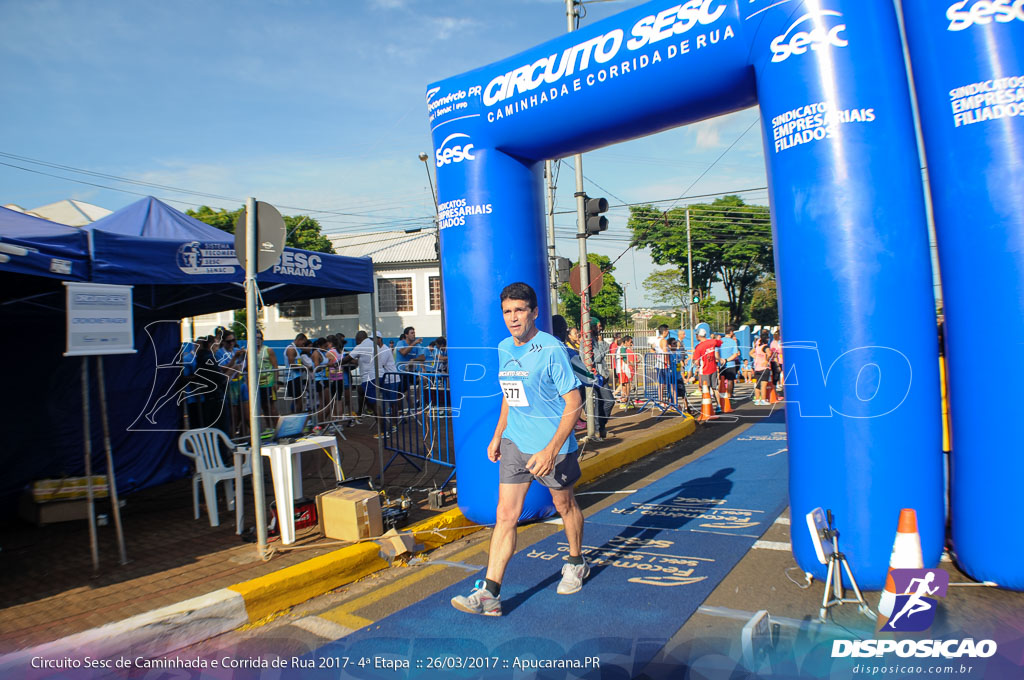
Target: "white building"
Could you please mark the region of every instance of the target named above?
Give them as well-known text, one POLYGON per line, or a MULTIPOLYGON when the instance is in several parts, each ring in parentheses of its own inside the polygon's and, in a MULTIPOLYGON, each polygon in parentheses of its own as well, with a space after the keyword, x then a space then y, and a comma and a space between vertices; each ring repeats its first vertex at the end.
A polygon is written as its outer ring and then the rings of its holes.
MULTIPOLYGON (((368 256, 373 260, 377 308, 375 312, 377 328, 386 338, 397 338, 405 327, 414 326, 419 336, 434 337, 442 334, 440 277, 435 247, 436 234, 433 230, 413 233, 395 231, 349 234, 330 237, 337 255, 356 257, 368 256)), ((266 307, 261 316, 260 322, 267 340, 289 340, 301 332, 312 338, 341 332, 351 339, 360 328, 369 332, 371 325, 370 294, 360 294, 283 303, 266 307)), ((233 321, 235 314, 231 311, 194 318, 191 332, 188 323, 183 324, 183 335, 203 335, 212 333, 217 326, 229 326, 233 321)))

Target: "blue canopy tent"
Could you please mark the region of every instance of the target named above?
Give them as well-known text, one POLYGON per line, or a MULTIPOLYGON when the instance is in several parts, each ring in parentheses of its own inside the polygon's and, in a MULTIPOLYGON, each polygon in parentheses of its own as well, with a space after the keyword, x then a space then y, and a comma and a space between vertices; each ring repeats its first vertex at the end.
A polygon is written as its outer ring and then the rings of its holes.
MULTIPOLYGON (((151 319, 173 319, 244 307, 244 270, 235 257, 234 236, 186 215, 152 197, 146 197, 86 227, 92 232, 92 280, 96 282, 133 285, 136 314, 151 319)), ((372 292, 373 282, 372 263, 369 258, 352 258, 287 248, 279 263, 258 276, 262 299, 266 304, 324 296, 372 292)))
POLYGON ((36 299, 36 306, 58 302, 62 303, 63 287, 59 281, 86 281, 89 276, 88 240, 86 234, 77 229, 57 224, 5 208, 0 208, 0 306, 36 299))
MULTIPOLYGON (((62 253, 72 260, 71 273, 64 278, 133 286, 136 354, 105 357, 110 427, 119 491, 130 492, 188 475, 187 461, 177 453, 178 414, 175 401, 152 413, 146 410, 153 397, 173 388, 181 369, 174 363, 180 344, 180 318, 244 307, 243 272, 234 255, 233 236, 193 219, 153 198, 145 198, 81 230, 42 221, 56 242, 50 247, 57 248, 67 238, 62 253), (78 242, 77 260, 72 244, 78 242)), ((5 286, 0 308, 9 327, 22 329, 0 338, 0 355, 7 357, 7 377, 19 388, 18 411, 13 417, 0 458, 6 473, 0 484, 0 509, 12 506, 27 483, 38 478, 82 475, 82 435, 80 363, 63 358, 65 324, 63 288, 58 279, 49 279, 41 264, 34 272, 8 272, 0 264, 0 277, 17 276, 17 287, 5 286), (40 304, 38 294, 48 294, 45 310, 40 304)), ((372 261, 368 258, 349 258, 288 248, 278 265, 258 275, 264 303, 372 292, 372 261)), ((96 461, 103 451, 98 409, 94 409, 91 430, 96 461)), ((0 213, 0 234, 5 242, 27 234, 8 228, 0 213)), ((89 393, 98 393, 94 373, 89 393)), ((39 254, 46 252, 40 235, 39 254)))

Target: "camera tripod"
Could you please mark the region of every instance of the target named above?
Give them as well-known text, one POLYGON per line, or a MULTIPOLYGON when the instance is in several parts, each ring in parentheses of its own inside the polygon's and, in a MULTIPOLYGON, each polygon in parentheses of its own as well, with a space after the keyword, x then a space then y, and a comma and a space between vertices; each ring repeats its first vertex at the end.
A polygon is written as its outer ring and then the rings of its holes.
POLYGON ((846 603, 859 603, 858 611, 874 622, 877 616, 866 602, 860 590, 844 554, 839 550, 838 543, 839 532, 834 526, 834 518, 831 510, 826 510, 827 527, 821 530, 823 538, 832 542, 832 550, 828 557, 828 567, 821 607, 819 613, 819 620, 825 623, 827 608, 846 603), (841 569, 845 570, 856 598, 844 598, 843 582, 841 569))

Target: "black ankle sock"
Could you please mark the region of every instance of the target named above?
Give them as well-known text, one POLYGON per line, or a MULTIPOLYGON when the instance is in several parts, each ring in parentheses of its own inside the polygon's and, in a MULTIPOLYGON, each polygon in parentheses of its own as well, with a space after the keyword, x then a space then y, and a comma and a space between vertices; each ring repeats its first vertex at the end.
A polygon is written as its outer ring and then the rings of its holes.
POLYGON ((576 565, 580 565, 584 564, 584 560, 582 556, 575 556, 569 555, 567 559, 568 559, 569 564, 576 565))
POLYGON ((493 581, 489 579, 485 579, 485 587, 493 596, 498 597, 500 594, 501 584, 493 581))

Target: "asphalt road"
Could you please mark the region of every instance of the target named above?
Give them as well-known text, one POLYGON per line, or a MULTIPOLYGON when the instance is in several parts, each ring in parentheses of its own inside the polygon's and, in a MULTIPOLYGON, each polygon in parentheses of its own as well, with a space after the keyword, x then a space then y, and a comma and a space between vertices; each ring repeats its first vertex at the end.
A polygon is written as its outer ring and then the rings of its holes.
MULTIPOLYGON (((831 659, 832 640, 877 638, 873 624, 852 603, 829 608, 827 624, 817 621, 823 593, 822 582, 807 583, 789 550, 789 517, 788 508, 709 596, 697 613, 684 622, 652 664, 634 676, 643 678, 684 677, 687 668, 691 677, 748 677, 738 665, 743 658, 742 630, 757 610, 768 610, 775 633, 758 639, 761 649, 747 666, 774 677, 814 677, 851 678, 865 673, 880 674, 890 659, 831 659)), ((474 566, 485 564, 489 532, 485 530, 301 605, 264 624, 222 635, 178 655, 208 654, 241 658, 276 655, 286 658, 307 654, 354 629, 369 625, 463 579, 474 566)), ((952 637, 1000 640, 999 668, 980 660, 927 659, 900 675, 898 666, 884 669, 887 677, 942 677, 1024 677, 1024 594, 972 584, 951 587, 929 635, 938 638, 952 637)), ((718 420, 698 428, 694 435, 577 490, 586 517, 616 502, 615 492, 632 489, 652 482, 718 446, 767 415, 771 409, 751 406, 743 399, 747 390, 740 384, 738 417, 718 420)), ((520 528, 519 551, 561 530, 558 524, 540 523, 520 528)), ((970 580, 945 558, 940 566, 949 571, 951 584, 967 584, 970 580)), ((875 608, 879 593, 867 593, 868 603, 875 608)))

